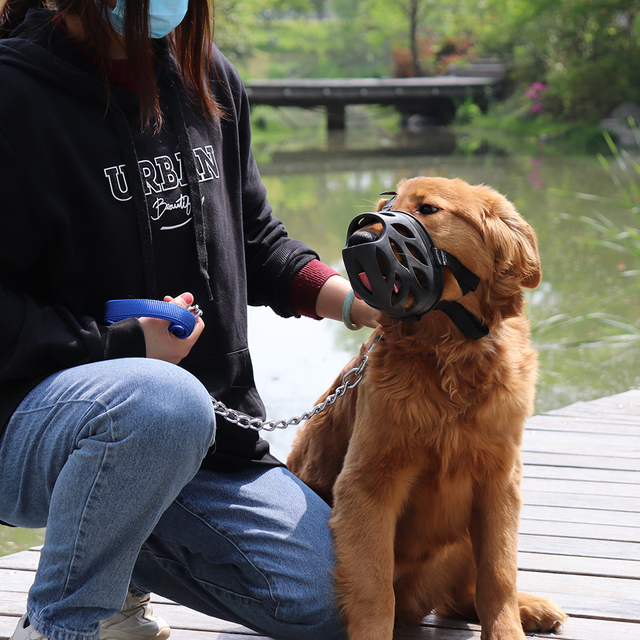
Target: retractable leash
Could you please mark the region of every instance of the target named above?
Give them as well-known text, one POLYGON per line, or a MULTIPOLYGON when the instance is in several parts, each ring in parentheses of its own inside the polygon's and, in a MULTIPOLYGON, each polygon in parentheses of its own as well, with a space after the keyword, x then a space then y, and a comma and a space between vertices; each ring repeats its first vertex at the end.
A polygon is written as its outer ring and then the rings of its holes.
MULTIPOLYGON (((178 337, 183 339, 189 336, 195 327, 197 317, 201 316, 202 312, 196 304, 188 309, 169 302, 144 299, 109 300, 105 306, 105 321, 108 325, 129 317, 151 317, 171 321, 169 331, 178 337)), ((345 373, 341 383, 325 400, 299 416, 295 416, 287 420, 264 420, 252 417, 227 407, 221 402, 210 396, 215 413, 230 422, 245 429, 271 431, 297 425, 315 415, 320 413, 330 406, 349 389, 354 388, 360 381, 371 351, 382 337, 379 332, 361 359, 359 364, 345 373)))
POLYGON ((203 314, 196 304, 187 309, 173 303, 148 299, 120 299, 108 301, 105 306, 105 323, 111 324, 127 318, 136 317, 150 317, 170 321, 169 331, 174 335, 183 339, 189 337, 195 328, 197 318, 203 314))

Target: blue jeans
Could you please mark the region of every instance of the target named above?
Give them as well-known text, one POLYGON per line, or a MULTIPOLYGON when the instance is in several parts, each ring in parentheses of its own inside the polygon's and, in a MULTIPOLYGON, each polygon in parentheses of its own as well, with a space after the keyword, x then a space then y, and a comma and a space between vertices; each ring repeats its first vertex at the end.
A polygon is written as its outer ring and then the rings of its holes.
POLYGON ((99 622, 120 611, 128 589, 140 593, 152 591, 207 614, 242 624, 276 639, 344 640, 332 592, 333 551, 328 525, 329 507, 285 469, 259 467, 228 473, 200 470, 200 463, 214 440, 215 420, 207 390, 192 376, 178 367, 151 359, 118 359, 71 368, 47 378, 26 397, 13 416, 0 443, 0 520, 24 527, 46 527, 46 538, 34 584, 29 594, 28 615, 34 628, 55 640, 93 640, 99 633, 99 622))

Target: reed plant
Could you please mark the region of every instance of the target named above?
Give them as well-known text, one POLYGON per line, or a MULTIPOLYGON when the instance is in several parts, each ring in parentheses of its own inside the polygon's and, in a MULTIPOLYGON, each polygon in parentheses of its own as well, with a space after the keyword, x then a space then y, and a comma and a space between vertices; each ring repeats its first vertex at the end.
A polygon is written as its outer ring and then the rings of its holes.
MULTIPOLYGON (((607 131, 603 134, 611 154, 608 158, 598 153, 599 162, 616 187, 618 197, 605 197, 594 194, 571 192, 554 189, 554 193, 594 203, 595 208, 591 214, 575 215, 561 214, 561 217, 577 220, 592 231, 576 238, 579 242, 598 250, 613 251, 620 254, 620 261, 615 276, 627 279, 621 290, 628 297, 637 298, 640 292, 640 163, 631 153, 618 147, 607 131)), ((563 341, 561 346, 585 346, 604 343, 614 346, 640 345, 640 318, 626 318, 623 314, 596 312, 574 316, 559 314, 546 319, 535 326, 533 332, 537 339, 544 339, 548 334, 580 328, 574 334, 587 336, 563 341)), ((640 153, 640 133, 631 118, 629 124, 633 132, 640 153)))

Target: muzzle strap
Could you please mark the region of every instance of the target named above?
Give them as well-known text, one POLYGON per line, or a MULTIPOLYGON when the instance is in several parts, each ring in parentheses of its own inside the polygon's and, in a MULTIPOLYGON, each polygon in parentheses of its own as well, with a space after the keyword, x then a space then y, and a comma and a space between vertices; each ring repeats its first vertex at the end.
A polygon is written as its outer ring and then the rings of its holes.
POLYGON ((481 339, 487 335, 489 331, 489 327, 485 323, 470 312, 462 305, 455 301, 442 300, 436 305, 435 310, 440 310, 447 314, 457 327, 469 338, 473 340, 481 339))
POLYGON ((441 266, 449 268, 454 275, 461 289, 463 295, 476 290, 480 282, 480 278, 459 261, 455 256, 441 249, 434 248, 434 252, 441 266))

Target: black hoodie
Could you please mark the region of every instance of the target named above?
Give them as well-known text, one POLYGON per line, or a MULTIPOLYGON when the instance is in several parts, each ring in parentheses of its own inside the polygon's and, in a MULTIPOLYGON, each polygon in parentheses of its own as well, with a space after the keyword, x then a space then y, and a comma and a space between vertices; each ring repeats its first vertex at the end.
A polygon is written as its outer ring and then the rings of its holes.
MULTIPOLYGON (((103 320, 104 303, 113 298, 159 298, 191 290, 204 313, 205 331, 181 366, 193 373, 219 401, 253 416, 264 416, 264 408, 255 387, 247 340, 246 304, 271 306, 281 316, 295 315, 290 290, 291 278, 317 255, 301 242, 288 238, 282 222, 273 217, 250 147, 249 106, 240 78, 230 63, 215 48, 212 84, 215 97, 225 113, 222 119, 210 122, 190 103, 165 41, 156 41, 159 62, 156 70, 164 124, 159 134, 141 130, 137 95, 114 85, 107 87, 88 62, 55 25, 51 10, 31 10, 20 28, 0 44, 0 400, 0 430, 27 392, 51 373, 80 364, 114 358, 145 355, 144 335, 135 318, 107 326, 103 320)), ((232 468, 253 462, 276 463, 257 434, 219 419, 215 450, 204 462, 211 468, 232 468)))

